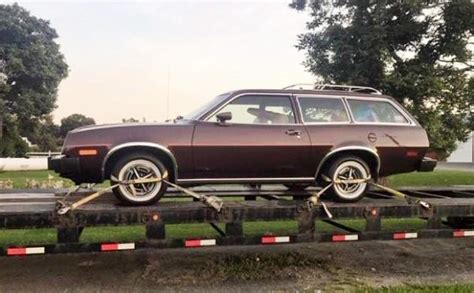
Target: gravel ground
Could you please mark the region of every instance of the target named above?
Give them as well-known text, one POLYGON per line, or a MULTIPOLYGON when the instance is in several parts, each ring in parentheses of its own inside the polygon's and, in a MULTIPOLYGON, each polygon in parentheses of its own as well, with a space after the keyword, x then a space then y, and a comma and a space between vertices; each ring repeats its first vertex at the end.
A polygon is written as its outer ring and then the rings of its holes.
POLYGON ((314 291, 320 289, 327 291, 365 286, 377 287, 410 284, 432 284, 465 283, 474 281, 474 239, 460 239, 391 241, 346 243, 302 244, 272 246, 220 247, 194 249, 144 250, 133 252, 100 253, 88 254, 71 254, 0 258, 0 292, 36 291, 43 292, 135 291, 139 292, 156 290, 165 291, 214 291, 218 292, 267 291, 314 291))

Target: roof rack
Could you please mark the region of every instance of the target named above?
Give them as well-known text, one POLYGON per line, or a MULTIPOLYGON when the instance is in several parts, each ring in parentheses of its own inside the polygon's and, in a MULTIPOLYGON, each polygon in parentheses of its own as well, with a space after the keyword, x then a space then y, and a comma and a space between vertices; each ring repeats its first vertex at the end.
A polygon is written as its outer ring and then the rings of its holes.
POLYGON ((377 94, 381 95, 383 93, 382 92, 376 89, 371 87, 361 86, 341 85, 329 84, 316 84, 303 83, 299 84, 295 84, 288 86, 282 89, 302 89, 325 90, 335 90, 353 92, 360 92, 373 94, 377 94))

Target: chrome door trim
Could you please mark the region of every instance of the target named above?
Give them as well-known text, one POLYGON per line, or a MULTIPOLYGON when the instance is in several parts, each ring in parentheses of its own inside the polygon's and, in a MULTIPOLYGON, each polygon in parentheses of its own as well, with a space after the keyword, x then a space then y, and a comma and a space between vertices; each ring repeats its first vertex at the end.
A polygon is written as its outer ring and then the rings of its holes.
POLYGON ((311 177, 257 177, 255 178, 206 178, 184 179, 179 179, 177 183, 201 183, 205 182, 214 183, 236 183, 259 182, 313 182, 315 178, 311 177))

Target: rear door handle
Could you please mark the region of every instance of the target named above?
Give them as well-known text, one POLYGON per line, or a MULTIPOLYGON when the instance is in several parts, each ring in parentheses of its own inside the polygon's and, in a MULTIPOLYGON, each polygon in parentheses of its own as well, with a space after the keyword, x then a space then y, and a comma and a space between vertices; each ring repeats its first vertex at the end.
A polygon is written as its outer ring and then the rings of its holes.
POLYGON ((298 130, 290 129, 288 130, 286 130, 285 133, 286 134, 290 136, 300 136, 302 132, 298 130))

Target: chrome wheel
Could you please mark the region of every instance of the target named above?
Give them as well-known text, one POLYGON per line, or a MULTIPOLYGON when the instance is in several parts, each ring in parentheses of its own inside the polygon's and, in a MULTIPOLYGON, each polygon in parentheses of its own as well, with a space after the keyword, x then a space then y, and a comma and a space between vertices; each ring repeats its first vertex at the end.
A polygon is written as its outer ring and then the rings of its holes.
MULTIPOLYGON (((138 159, 127 162, 120 170, 118 176, 119 181, 124 181, 136 179, 153 178, 161 178, 162 174, 159 168, 151 161, 144 159, 138 159)), ((131 202, 147 202, 154 198, 160 191, 163 182, 157 182, 155 183, 142 183, 126 185, 121 185, 118 187, 122 195, 131 202)))
MULTIPOLYGON (((368 177, 368 172, 366 168, 360 163, 356 161, 349 160, 341 163, 342 164, 338 165, 334 173, 333 180, 344 180, 359 179, 363 179, 368 177)), ((356 199, 364 193, 368 184, 364 182, 365 183, 342 183, 334 184, 334 190, 340 198, 348 200, 356 199)))

